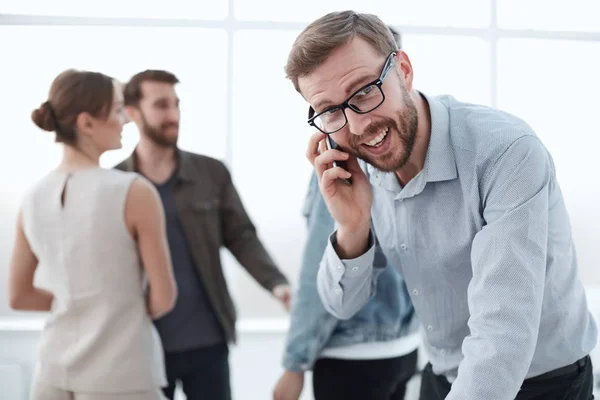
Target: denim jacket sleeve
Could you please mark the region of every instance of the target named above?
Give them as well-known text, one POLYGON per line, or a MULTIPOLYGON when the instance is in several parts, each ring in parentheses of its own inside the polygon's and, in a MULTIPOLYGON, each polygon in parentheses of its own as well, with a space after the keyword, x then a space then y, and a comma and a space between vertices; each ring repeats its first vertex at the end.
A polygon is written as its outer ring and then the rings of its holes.
POLYGON ((322 350, 325 346, 338 323, 337 319, 325 310, 318 295, 316 282, 319 265, 328 242, 328 238, 334 228, 334 220, 330 215, 318 187, 318 182, 315 174, 313 174, 308 189, 303 212, 307 220, 307 241, 304 249, 298 287, 294 297, 290 317, 290 327, 288 332, 283 360, 284 369, 299 372, 311 369, 322 350))

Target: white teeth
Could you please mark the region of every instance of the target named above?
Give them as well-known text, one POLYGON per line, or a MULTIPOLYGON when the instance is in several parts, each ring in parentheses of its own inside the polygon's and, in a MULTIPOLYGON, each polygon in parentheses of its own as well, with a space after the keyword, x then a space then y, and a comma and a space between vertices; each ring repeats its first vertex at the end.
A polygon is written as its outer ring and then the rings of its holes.
POLYGON ((386 127, 385 129, 380 132, 377 136, 367 143, 366 144, 370 146, 376 146, 382 142, 385 137, 386 137, 388 132, 388 128, 386 127))

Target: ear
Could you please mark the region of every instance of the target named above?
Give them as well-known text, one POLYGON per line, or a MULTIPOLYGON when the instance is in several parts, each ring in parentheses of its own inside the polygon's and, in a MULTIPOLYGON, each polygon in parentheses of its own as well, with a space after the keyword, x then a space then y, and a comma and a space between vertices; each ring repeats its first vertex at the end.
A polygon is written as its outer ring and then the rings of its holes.
POLYGON ((124 110, 126 114, 128 121, 133 121, 137 123, 139 119, 139 111, 138 107, 130 105, 124 107, 124 110))
POLYGON ((77 116, 76 123, 77 131, 81 134, 88 135, 92 135, 95 124, 95 120, 90 114, 86 112, 82 112, 77 116))
POLYGON ((413 70, 412 65, 408 56, 404 51, 398 50, 396 54, 397 62, 397 66, 399 70, 400 76, 404 81, 407 89, 410 92, 413 88, 413 82, 414 74, 413 70))

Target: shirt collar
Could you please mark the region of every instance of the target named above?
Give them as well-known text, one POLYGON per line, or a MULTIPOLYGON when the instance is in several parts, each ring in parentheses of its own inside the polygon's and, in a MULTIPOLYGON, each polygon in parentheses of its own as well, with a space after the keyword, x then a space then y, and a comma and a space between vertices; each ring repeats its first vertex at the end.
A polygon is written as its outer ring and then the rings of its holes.
MULTIPOLYGON (((194 169, 190 159, 190 154, 177 148, 176 150, 177 164, 177 168, 175 172, 178 181, 191 182, 194 178, 194 169)), ((139 172, 137 165, 137 154, 135 149, 132 154, 124 161, 125 170, 133 172, 139 172)))
POLYGON ((436 98, 423 95, 429 104, 431 119, 431 136, 423 170, 425 178, 427 182, 447 181, 457 178, 457 170, 454 152, 451 142, 450 121, 449 111, 446 105, 436 98))
POLYGON ((431 134, 423 170, 408 183, 403 190, 394 172, 384 172, 380 171, 371 165, 367 165, 367 171, 370 181, 373 185, 380 186, 392 192, 403 192, 403 197, 408 197, 413 196, 421 192, 427 182, 435 182, 451 180, 457 177, 457 171, 454 152, 451 142, 450 135, 450 119, 448 107, 435 97, 430 97, 424 94, 420 93, 425 99, 429 105, 431 120, 431 134))

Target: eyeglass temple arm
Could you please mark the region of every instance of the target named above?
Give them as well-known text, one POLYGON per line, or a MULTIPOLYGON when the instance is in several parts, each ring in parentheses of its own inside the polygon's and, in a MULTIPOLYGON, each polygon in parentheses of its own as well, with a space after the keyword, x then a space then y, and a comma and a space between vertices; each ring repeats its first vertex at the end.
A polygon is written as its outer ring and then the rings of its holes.
POLYGON ((392 68, 395 63, 394 62, 396 55, 396 53, 391 53, 388 57, 388 59, 379 79, 383 81, 386 77, 389 72, 392 68))

